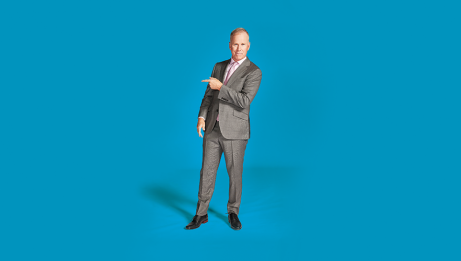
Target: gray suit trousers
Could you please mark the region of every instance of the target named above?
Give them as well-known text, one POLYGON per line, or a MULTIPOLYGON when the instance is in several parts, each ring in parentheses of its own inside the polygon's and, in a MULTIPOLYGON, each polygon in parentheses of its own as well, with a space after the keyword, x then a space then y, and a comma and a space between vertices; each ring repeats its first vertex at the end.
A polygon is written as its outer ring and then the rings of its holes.
POLYGON ((218 120, 216 123, 211 133, 204 135, 203 142, 203 155, 202 168, 200 174, 200 180, 198 196, 199 200, 197 204, 196 215, 201 216, 207 214, 210 201, 214 191, 216 176, 223 151, 224 153, 227 170, 229 177, 229 198, 227 206, 228 213, 232 213, 239 214, 239 209, 241 201, 242 187, 242 178, 244 154, 248 140, 242 139, 227 139, 222 136, 218 120))

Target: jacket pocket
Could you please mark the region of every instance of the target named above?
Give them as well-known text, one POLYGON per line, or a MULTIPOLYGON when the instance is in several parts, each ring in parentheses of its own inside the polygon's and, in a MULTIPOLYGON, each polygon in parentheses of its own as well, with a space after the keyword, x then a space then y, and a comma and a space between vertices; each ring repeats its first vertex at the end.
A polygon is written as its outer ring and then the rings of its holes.
POLYGON ((240 118, 244 120, 248 120, 249 117, 248 114, 234 110, 233 113, 234 116, 240 118))

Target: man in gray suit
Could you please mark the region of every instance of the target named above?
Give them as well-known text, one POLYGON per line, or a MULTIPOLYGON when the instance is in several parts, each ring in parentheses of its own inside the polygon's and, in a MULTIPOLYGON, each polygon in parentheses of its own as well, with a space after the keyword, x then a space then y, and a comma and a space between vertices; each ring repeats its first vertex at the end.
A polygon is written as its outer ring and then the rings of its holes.
POLYGON ((214 189, 217 171, 223 151, 229 178, 229 200, 227 205, 228 219, 232 229, 239 230, 242 226, 238 218, 242 189, 242 177, 244 153, 250 134, 250 106, 259 88, 262 76, 261 70, 245 56, 250 47, 249 34, 244 28, 238 28, 231 32, 229 47, 232 54, 232 58, 215 64, 210 78, 201 82, 209 82, 201 103, 197 127, 198 135, 202 137, 201 129, 205 132, 203 139, 203 157, 196 213, 192 221, 187 225, 185 229, 196 229, 203 223, 209 222, 207 212, 214 189))

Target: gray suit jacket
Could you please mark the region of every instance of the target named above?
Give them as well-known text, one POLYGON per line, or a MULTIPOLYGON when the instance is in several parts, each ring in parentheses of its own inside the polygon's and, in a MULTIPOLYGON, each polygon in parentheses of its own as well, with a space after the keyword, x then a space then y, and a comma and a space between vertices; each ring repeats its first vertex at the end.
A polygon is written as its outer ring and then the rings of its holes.
MULTIPOLYGON (((220 91, 211 89, 208 85, 200 107, 199 117, 205 117, 205 135, 211 133, 219 112, 219 123, 221 132, 224 138, 229 139, 250 139, 250 119, 249 115, 250 109, 250 105, 254 98, 259 88, 262 76, 261 70, 253 63, 247 58, 230 77, 226 85, 223 84, 220 91)), ((224 79, 225 70, 231 59, 215 64, 211 76, 218 79, 223 83, 224 79)))

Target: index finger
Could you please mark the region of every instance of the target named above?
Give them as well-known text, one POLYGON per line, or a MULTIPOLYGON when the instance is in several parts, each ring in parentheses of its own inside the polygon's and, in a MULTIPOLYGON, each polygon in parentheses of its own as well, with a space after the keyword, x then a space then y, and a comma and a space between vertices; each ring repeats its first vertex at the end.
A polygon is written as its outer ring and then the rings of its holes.
POLYGON ((212 80, 203 80, 200 82, 210 82, 212 80))

